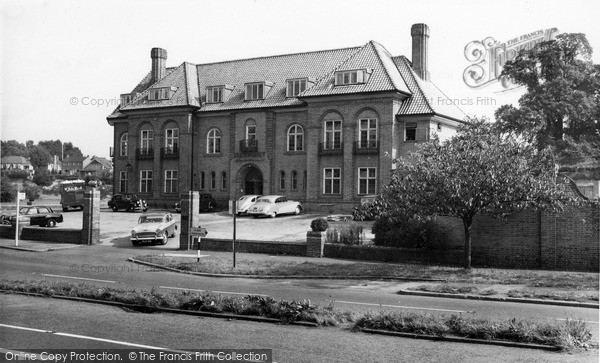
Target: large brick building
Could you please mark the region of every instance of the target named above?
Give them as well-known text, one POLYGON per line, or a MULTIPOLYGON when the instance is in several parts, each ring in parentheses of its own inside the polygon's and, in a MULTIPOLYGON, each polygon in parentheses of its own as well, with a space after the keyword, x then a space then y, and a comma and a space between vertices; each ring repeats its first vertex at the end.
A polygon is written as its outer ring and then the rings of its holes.
POLYGON ((216 199, 224 202, 246 194, 281 194, 303 202, 306 210, 334 212, 348 211, 364 195, 375 194, 389 179, 394 166, 393 159, 414 150, 416 144, 436 134, 441 138, 451 136, 465 115, 430 81, 427 67, 429 29, 424 23, 412 26, 412 61, 403 56, 393 56, 381 45, 373 41, 357 47, 203 64, 184 63, 176 67, 166 67, 167 51, 156 47, 151 52, 151 70, 131 92, 121 95, 121 105, 106 119, 114 129, 114 160, 115 192, 136 192, 153 204, 164 205, 177 201, 181 192, 193 190, 211 193, 216 199))

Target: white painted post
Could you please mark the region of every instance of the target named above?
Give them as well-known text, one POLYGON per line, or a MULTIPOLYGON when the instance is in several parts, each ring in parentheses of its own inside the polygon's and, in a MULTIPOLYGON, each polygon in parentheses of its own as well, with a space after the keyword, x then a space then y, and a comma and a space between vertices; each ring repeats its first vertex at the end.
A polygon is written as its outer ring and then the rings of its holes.
POLYGON ((17 207, 16 214, 16 223, 15 228, 16 226, 15 235, 15 246, 18 247, 19 237, 19 218, 20 214, 19 213, 20 207, 20 203, 19 203, 21 199, 25 199, 25 193, 17 191, 17 200, 16 209, 17 207))

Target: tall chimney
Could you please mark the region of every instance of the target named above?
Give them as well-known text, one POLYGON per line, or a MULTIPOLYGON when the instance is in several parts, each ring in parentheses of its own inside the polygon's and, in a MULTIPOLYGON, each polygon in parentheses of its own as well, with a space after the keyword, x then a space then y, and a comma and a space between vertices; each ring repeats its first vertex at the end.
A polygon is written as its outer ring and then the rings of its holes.
POLYGON ((151 84, 156 82, 164 77, 166 72, 166 68, 167 50, 160 48, 152 48, 151 53, 152 62, 151 79, 151 84))
POLYGON ((420 78, 426 81, 429 81, 428 60, 428 48, 429 28, 426 24, 421 23, 412 25, 411 29, 412 43, 412 65, 413 69, 420 78))

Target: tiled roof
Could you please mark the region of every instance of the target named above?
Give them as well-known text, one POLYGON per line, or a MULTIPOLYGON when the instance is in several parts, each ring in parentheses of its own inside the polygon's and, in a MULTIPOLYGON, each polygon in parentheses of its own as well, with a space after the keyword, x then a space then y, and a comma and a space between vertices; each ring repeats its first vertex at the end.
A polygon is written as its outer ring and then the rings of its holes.
POLYGON ((296 98, 286 98, 286 80, 297 78, 312 78, 316 83, 322 77, 358 51, 360 47, 303 53, 232 61, 198 65, 198 84, 202 101, 206 102, 206 88, 210 86, 231 85, 235 87, 226 102, 213 104, 203 103, 201 111, 211 111, 268 107, 301 105, 305 103, 296 98), (264 100, 245 101, 245 83, 264 82, 262 81, 274 83, 264 100))
POLYGON ((460 120, 466 116, 458 107, 444 102, 434 101, 448 98, 431 82, 421 80, 412 69, 410 62, 404 56, 394 57, 379 43, 371 41, 363 46, 321 51, 255 58, 196 65, 185 62, 178 67, 168 68, 165 77, 151 85, 151 73, 147 74, 132 92, 141 94, 124 107, 118 107, 108 118, 117 118, 127 116, 121 111, 178 106, 195 106, 202 112, 304 105, 303 98, 308 97, 389 91, 402 93, 409 96, 402 104, 398 115, 437 114, 460 120), (367 83, 341 86, 334 86, 335 71, 367 69, 371 72, 367 83), (254 82, 265 82, 272 85, 262 100, 245 101, 245 84, 254 82), (207 86, 233 86, 230 96, 221 103, 206 103, 207 86), (306 90, 297 97, 286 97, 286 79, 308 78, 310 82, 306 90), (169 100, 149 101, 148 96, 150 88, 174 87, 177 89, 169 100))
POLYGON ((300 95, 301 97, 316 96, 372 92, 389 91, 398 91, 409 94, 409 91, 393 63, 389 54, 380 44, 371 41, 361 48, 354 54, 344 62, 337 67, 333 69, 314 86, 308 89, 300 95), (335 71, 366 69, 372 70, 368 82, 359 84, 339 86, 335 86, 335 71))
POLYGON ((403 102, 397 115, 437 114, 459 120, 463 120, 467 115, 460 109, 434 84, 430 81, 424 81, 416 74, 412 68, 409 60, 404 55, 392 58, 397 68, 411 91, 412 96, 403 102))
POLYGON ((26 158, 22 156, 6 156, 2 157, 0 162, 3 164, 31 164, 29 160, 26 158))

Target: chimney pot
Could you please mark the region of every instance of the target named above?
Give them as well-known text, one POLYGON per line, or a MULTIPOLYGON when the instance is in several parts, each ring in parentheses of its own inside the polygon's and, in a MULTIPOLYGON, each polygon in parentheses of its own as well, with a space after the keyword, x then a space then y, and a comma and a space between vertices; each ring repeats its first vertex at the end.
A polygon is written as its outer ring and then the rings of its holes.
POLYGON ((152 78, 150 83, 154 83, 161 79, 165 76, 166 72, 166 68, 167 50, 160 48, 152 48, 151 53, 152 64, 151 75, 152 78))
POLYGON ((412 43, 412 65, 413 69, 422 80, 429 81, 428 60, 428 40, 430 32, 429 28, 426 24, 420 23, 412 25, 411 29, 412 43))

